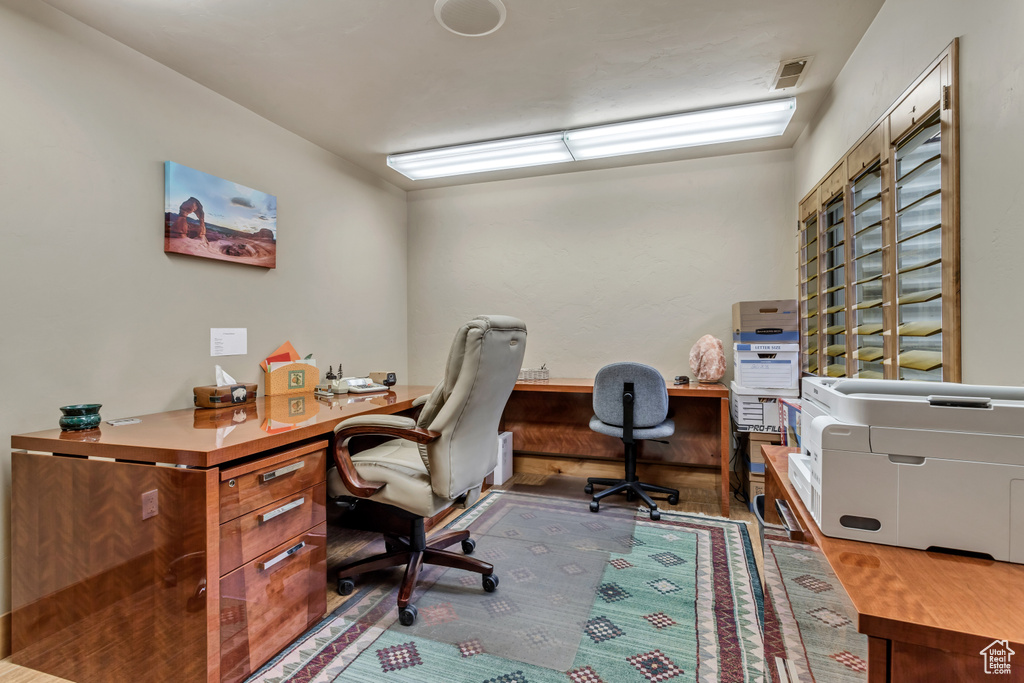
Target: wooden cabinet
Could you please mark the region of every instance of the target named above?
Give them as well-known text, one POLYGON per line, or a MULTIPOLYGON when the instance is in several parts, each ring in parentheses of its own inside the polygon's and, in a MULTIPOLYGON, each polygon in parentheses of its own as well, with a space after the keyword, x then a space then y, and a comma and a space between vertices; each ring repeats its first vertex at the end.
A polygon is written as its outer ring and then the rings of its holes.
POLYGON ((12 662, 79 683, 108 683, 118 681, 234 683, 242 680, 325 615, 326 607, 326 473, 330 433, 343 418, 370 413, 392 414, 411 409, 413 400, 429 392, 431 387, 396 387, 386 395, 358 396, 322 404, 310 419, 284 433, 262 429, 269 410, 262 397, 251 407, 218 411, 184 410, 144 416, 139 424, 78 432, 47 431, 11 437, 15 450, 12 456, 12 662), (227 439, 214 428, 226 423, 234 427, 227 439), (156 499, 155 512, 142 503, 156 499))
POLYGON ((13 662, 76 681, 145 680, 160 681, 204 680, 234 683, 243 679, 324 615, 326 608, 326 440, 317 440, 221 469, 195 470, 54 455, 14 453, 14 527, 16 531, 13 662), (157 515, 143 519, 142 495, 156 492, 157 515), (219 657, 219 666, 211 666, 211 656, 219 657), (119 646, 104 646, 111 639, 119 646))

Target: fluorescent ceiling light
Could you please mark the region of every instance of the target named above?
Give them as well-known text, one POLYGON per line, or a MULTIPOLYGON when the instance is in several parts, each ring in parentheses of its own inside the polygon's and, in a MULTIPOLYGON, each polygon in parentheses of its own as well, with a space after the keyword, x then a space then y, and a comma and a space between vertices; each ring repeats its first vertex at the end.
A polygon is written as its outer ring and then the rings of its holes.
POLYGON ((795 111, 795 97, 773 101, 685 113, 565 131, 393 155, 387 157, 387 165, 414 180, 606 157, 776 136, 784 133, 795 111))
POLYGON ((387 164, 407 177, 416 180, 504 169, 509 169, 573 161, 572 156, 563 141, 563 132, 537 135, 392 155, 387 156, 387 164))

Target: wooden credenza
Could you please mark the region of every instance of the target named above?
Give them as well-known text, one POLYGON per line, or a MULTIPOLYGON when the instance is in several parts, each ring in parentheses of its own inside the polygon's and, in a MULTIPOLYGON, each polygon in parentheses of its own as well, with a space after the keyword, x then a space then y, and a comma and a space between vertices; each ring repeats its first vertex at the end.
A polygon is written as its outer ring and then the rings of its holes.
POLYGON ((322 617, 326 609, 326 472, 330 434, 339 421, 358 414, 394 414, 411 408, 412 400, 430 391, 430 387, 394 387, 391 392, 320 400, 311 395, 261 398, 254 405, 214 410, 185 410, 142 416, 139 424, 77 432, 48 431, 12 436, 12 662, 81 683, 124 681, 198 681, 233 683, 241 681, 322 617))
POLYGON ((1024 681, 1024 565, 836 538, 823 535, 788 479, 788 448, 783 446, 762 446, 766 466, 765 521, 780 523, 774 507, 776 498, 786 502, 804 530, 804 540, 819 547, 857 611, 857 630, 868 636, 868 683, 919 683, 989 681, 1024 681), (986 673, 982 651, 997 641, 1004 641, 1017 655, 1010 658, 1011 673, 995 675, 986 673))

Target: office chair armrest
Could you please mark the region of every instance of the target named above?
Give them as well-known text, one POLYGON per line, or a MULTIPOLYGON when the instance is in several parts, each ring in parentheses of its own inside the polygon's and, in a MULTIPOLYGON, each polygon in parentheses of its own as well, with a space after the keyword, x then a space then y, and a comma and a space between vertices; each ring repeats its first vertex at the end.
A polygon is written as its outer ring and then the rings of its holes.
POLYGON ((383 487, 384 483, 364 480, 357 472, 348 449, 348 441, 353 437, 371 435, 401 438, 420 444, 428 443, 438 438, 441 434, 417 427, 414 420, 405 417, 381 415, 383 416, 357 416, 339 423, 334 432, 334 445, 331 450, 340 477, 348 490, 359 497, 368 497, 383 487))
POLYGON ((412 407, 417 407, 421 406, 426 403, 426 401, 430 398, 431 394, 425 394, 421 396, 414 399, 412 403, 412 407))
POLYGON ((416 422, 412 418, 398 415, 359 415, 343 420, 334 429, 335 433, 353 426, 374 426, 404 429, 412 428, 416 426, 416 422))

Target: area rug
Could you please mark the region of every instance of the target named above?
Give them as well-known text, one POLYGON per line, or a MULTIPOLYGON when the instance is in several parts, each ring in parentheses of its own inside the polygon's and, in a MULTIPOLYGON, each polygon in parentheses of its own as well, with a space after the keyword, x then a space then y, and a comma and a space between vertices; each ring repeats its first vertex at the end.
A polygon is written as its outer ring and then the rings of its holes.
POLYGON ((859 683, 867 680, 867 638, 856 631, 856 611, 822 553, 814 546, 781 540, 773 535, 770 527, 766 527, 764 550, 764 573, 767 597, 764 607, 764 637, 767 680, 776 683, 796 682, 859 683))
MULTIPOLYGON (((560 670, 522 662, 523 657, 499 656, 485 650, 479 639, 471 636, 454 644, 416 635, 398 623, 394 581, 359 587, 350 599, 249 680, 253 683, 302 683, 398 681, 402 682, 491 683, 621 683, 653 681, 761 681, 764 674, 763 647, 758 612, 764 599, 744 522, 664 511, 660 522, 652 522, 638 509, 631 536, 620 540, 621 547, 609 552, 579 634, 579 643, 571 664, 560 670)), ((494 491, 448 526, 473 530, 511 511, 559 511, 573 515, 586 501, 494 491)), ((493 595, 466 585, 481 600, 499 596, 512 577, 502 571, 513 563, 507 558, 494 558, 501 584, 493 595)), ((420 610, 419 620, 452 620, 451 612, 420 610)), ((422 584, 434 583, 445 570, 432 567, 421 575, 422 584)), ((525 633, 518 653, 535 647, 525 633)), ((476 553, 485 553, 486 534, 480 538, 476 553)), ((589 516, 599 523, 604 514, 589 516)))

